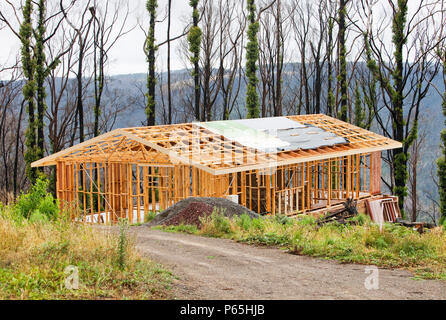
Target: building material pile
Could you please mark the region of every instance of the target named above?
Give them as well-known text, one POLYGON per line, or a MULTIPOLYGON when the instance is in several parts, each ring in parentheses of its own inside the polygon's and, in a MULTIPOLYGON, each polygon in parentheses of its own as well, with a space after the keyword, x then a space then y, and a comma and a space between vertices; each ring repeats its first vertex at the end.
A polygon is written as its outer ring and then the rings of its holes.
POLYGON ((399 218, 401 218, 401 215, 398 204, 398 197, 390 196, 385 196, 381 199, 372 199, 374 200, 369 199, 366 201, 367 209, 372 221, 381 224, 387 222, 394 223, 399 218))
POLYGON ((392 196, 384 196, 380 199, 368 199, 366 202, 367 210, 372 221, 379 224, 382 224, 386 222, 395 223, 408 228, 411 228, 421 233, 423 233, 425 229, 430 229, 435 227, 435 225, 423 222, 413 222, 402 219, 401 213, 398 204, 398 197, 392 196))
POLYGON ((357 215, 358 215, 357 206, 357 202, 352 200, 353 199, 347 199, 347 200, 344 204, 343 202, 344 208, 339 209, 323 217, 316 221, 317 225, 321 226, 328 223, 335 222, 339 223, 340 224, 346 224, 350 223, 347 219, 351 218, 357 215))
POLYGON ((248 209, 229 200, 220 198, 204 198, 192 197, 187 199, 180 201, 155 217, 151 222, 147 224, 148 226, 163 225, 167 226, 184 224, 187 225, 195 225, 200 228, 200 219, 211 215, 214 211, 228 217, 239 216, 246 214, 252 218, 257 218, 261 216, 248 209))

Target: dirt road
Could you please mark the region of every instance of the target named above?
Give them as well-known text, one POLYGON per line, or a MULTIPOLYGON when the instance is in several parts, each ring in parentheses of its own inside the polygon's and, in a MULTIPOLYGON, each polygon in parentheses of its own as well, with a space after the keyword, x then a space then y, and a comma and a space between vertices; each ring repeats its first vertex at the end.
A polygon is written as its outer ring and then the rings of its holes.
MULTIPOLYGON (((264 248, 237 243, 229 240, 216 239, 164 232, 143 227, 131 229, 136 236, 137 246, 141 253, 166 266, 179 278, 174 285, 175 295, 180 299, 351 299, 446 299, 446 281, 414 280, 409 272, 398 270, 387 270, 379 269, 379 290, 366 290, 365 282, 370 273, 366 273, 367 266, 346 264, 307 257, 292 255, 275 248, 264 248)), ((373 286, 375 282, 367 282, 373 286)))

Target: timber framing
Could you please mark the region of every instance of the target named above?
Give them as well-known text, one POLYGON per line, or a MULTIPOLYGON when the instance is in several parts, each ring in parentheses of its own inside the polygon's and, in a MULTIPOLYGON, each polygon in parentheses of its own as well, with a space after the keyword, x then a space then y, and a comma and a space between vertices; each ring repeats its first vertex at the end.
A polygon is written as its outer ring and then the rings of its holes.
POLYGON ((210 131, 195 123, 147 127, 117 129, 32 163, 33 167, 57 165, 57 196, 65 204, 73 207, 73 219, 80 221, 110 223, 116 222, 119 217, 141 222, 148 212, 162 210, 181 200, 191 196, 214 197, 238 196, 239 203, 259 213, 292 215, 309 212, 338 204, 347 198, 360 199, 381 193, 381 151, 403 147, 401 143, 325 115, 302 115, 287 117, 300 123, 317 127, 346 139, 347 143, 311 149, 266 153, 246 146, 210 131))

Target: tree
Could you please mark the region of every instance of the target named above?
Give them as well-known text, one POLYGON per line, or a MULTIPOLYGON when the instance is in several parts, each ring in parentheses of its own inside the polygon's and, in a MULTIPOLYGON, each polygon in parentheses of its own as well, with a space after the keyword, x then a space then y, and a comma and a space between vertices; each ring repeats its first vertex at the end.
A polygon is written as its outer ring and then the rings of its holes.
POLYGON ((156 10, 158 6, 157 0, 148 0, 146 6, 150 16, 150 22, 148 35, 146 41, 146 49, 147 60, 149 64, 149 69, 147 81, 147 104, 146 108, 147 124, 149 126, 155 125, 156 111, 156 102, 155 91, 156 87, 155 60, 155 56, 157 48, 155 44, 155 34, 156 14, 156 10))
POLYGON ((346 35, 345 37, 346 29, 346 20, 347 10, 346 6, 349 0, 339 0, 338 25, 338 50, 339 68, 340 70, 338 76, 338 85, 340 88, 341 97, 340 102, 340 112, 338 116, 340 120, 344 121, 348 121, 348 90, 347 71, 346 48, 346 35))
MULTIPOLYGON (((28 128, 26 134, 26 145, 25 160, 27 164, 27 175, 31 183, 34 183, 38 175, 38 169, 31 169, 31 163, 44 156, 45 148, 44 119, 46 108, 46 101, 45 80, 50 72, 55 69, 60 62, 60 58, 69 51, 71 47, 60 53, 50 61, 46 58, 45 51, 47 44, 56 34, 62 24, 64 17, 60 17, 61 11, 56 12, 47 17, 46 0, 40 0, 36 2, 26 0, 22 10, 23 19, 22 21, 16 16, 20 24, 19 32, 15 31, 12 25, 0 10, 0 20, 4 21, 21 42, 21 46, 22 66, 24 71, 25 83, 23 91, 26 102, 28 117, 28 128), (33 4, 37 3, 37 21, 35 21, 36 29, 33 25, 33 14, 35 13, 33 4), (54 26, 48 33, 46 27, 55 21, 54 26)), ((8 3, 16 13, 13 3, 8 2, 8 3)), ((72 1, 70 8, 74 5, 72 1)))
POLYGON ((205 1, 203 5, 203 12, 201 22, 201 50, 200 69, 201 73, 200 81, 200 85, 202 97, 202 107, 200 117, 201 121, 210 121, 215 115, 214 105, 219 95, 222 79, 219 75, 223 70, 219 53, 224 49, 225 45, 220 36, 220 33, 224 28, 227 12, 225 12, 223 4, 217 5, 210 1, 205 1))
POLYGON ((355 107, 354 111, 355 115, 354 120, 354 125, 363 128, 365 127, 365 122, 364 124, 365 116, 363 107, 363 103, 361 97, 361 93, 359 84, 357 83, 355 87, 355 107))
POLYGON ((259 49, 257 36, 259 29, 259 23, 256 18, 256 11, 255 0, 247 0, 248 20, 249 24, 247 33, 248 39, 246 50, 246 76, 248 80, 246 96, 246 100, 247 118, 258 118, 260 114, 259 107, 259 97, 257 91, 257 85, 258 81, 257 76, 257 61, 259 57, 259 49))
POLYGON ((25 79, 25 83, 23 87, 23 95, 26 102, 26 109, 28 116, 28 126, 26 130, 26 136, 25 141, 26 149, 24 157, 25 157, 27 175, 30 181, 33 182, 37 179, 37 173, 35 168, 31 168, 31 163, 39 159, 36 151, 37 145, 36 129, 35 110, 35 101, 34 99, 36 91, 35 72, 36 67, 34 58, 33 57, 31 44, 33 33, 33 29, 31 16, 33 11, 33 0, 26 0, 22 11, 23 17, 23 21, 20 27, 19 35, 21 42, 21 55, 22 67, 25 79))
POLYGON ((17 194, 17 189, 18 185, 23 186, 23 179, 17 174, 21 174, 24 168, 23 153, 20 152, 22 147, 21 139, 23 135, 21 128, 22 117, 24 106, 24 101, 21 96, 22 85, 20 79, 23 75, 21 74, 18 60, 14 66, 6 68, 0 67, 0 73, 6 80, 6 71, 11 73, 7 80, 0 81, 0 152, 1 156, 0 173, 0 201, 6 203, 14 199, 17 194))
POLYGON ((189 31, 187 38, 189 45, 189 50, 191 54, 190 59, 194 69, 192 73, 194 80, 194 104, 195 118, 197 121, 200 120, 200 72, 199 68, 200 50, 202 32, 199 26, 198 27, 199 15, 198 6, 199 0, 190 0, 190 6, 192 7, 193 13, 192 11, 193 24, 189 31))
POLYGON ((263 9, 264 13, 262 19, 259 19, 260 27, 258 40, 259 46, 259 57, 258 66, 260 77, 260 87, 259 85, 260 96, 261 116, 283 116, 283 100, 285 88, 283 86, 283 79, 284 61, 286 53, 285 47, 286 39, 288 38, 290 25, 288 22, 290 15, 282 15, 285 7, 281 1, 275 1, 272 5, 268 6, 270 10, 263 9))
POLYGON ((168 80, 167 78, 168 88, 168 124, 172 124, 172 107, 171 76, 171 43, 170 39, 171 27, 171 16, 172 0, 168 0, 168 16, 167 37, 167 74, 168 80))
POLYGON ((410 201, 406 204, 410 218, 412 222, 416 222, 422 205, 420 203, 418 195, 418 173, 422 167, 422 156, 426 151, 427 144, 426 141, 426 133, 423 129, 418 134, 417 138, 411 146, 410 151, 410 156, 408 160, 408 169, 410 173, 408 180, 408 198, 410 201))
MULTIPOLYGON (((77 52, 73 49, 68 52, 61 59, 56 69, 50 71, 46 80, 46 86, 48 93, 46 117, 47 121, 47 138, 49 146, 49 154, 54 154, 69 146, 72 146, 71 140, 73 133, 78 130, 73 124, 77 115, 79 98, 77 95, 79 92, 79 84, 78 79, 72 79, 72 73, 76 65, 77 52)), ((47 47, 47 56, 50 60, 57 56, 61 51, 65 51, 67 47, 74 47, 78 33, 71 28, 67 28, 63 24, 59 33, 47 47)), ((50 174, 49 181, 50 190, 56 197, 56 185, 57 175, 56 166, 49 167, 50 174)))
POLYGON ((90 12, 94 19, 93 30, 94 35, 93 58, 94 97, 94 124, 93 135, 97 137, 100 133, 100 119, 102 112, 102 101, 104 92, 106 85, 106 80, 105 70, 108 63, 109 55, 110 50, 115 46, 119 39, 135 28, 133 25, 127 29, 129 13, 129 5, 128 0, 110 0, 108 1, 101 1, 99 5, 95 0, 93 7, 89 8, 90 12))
MULTIPOLYGON (((441 133, 441 138, 442 146, 441 144, 442 155, 437 161, 437 165, 438 185, 440 200, 440 213, 441 217, 440 220, 440 224, 444 224, 446 220, 446 129, 443 129, 441 133)), ((443 116, 446 117, 446 47, 443 52, 439 51, 439 55, 442 60, 443 66, 443 73, 444 91, 442 99, 442 106, 443 116)), ((446 119, 445 121, 445 127, 446 125, 446 119)))
POLYGON ((335 96, 333 90, 333 61, 332 57, 333 45, 333 36, 334 20, 332 17, 328 17, 328 34, 326 54, 327 58, 327 72, 328 76, 327 83, 327 113, 330 117, 334 115, 335 105, 335 96))
POLYGON ((221 96, 223 101, 222 120, 229 120, 231 114, 236 106, 238 107, 239 96, 243 77, 243 69, 242 54, 244 47, 244 36, 246 25, 246 17, 242 14, 244 3, 236 0, 230 1, 219 0, 220 4, 220 17, 225 21, 220 28, 219 71, 219 75, 221 86, 221 96), (236 18, 233 18, 234 14, 236 14, 236 18))
MULTIPOLYGON (((438 11, 435 7, 436 3, 419 3, 412 16, 408 17, 408 0, 398 0, 397 3, 389 2, 392 10, 391 20, 392 40, 392 50, 387 49, 386 42, 383 38, 381 29, 385 26, 385 22, 375 26, 379 29, 372 35, 371 24, 367 28, 368 37, 366 43, 367 66, 380 85, 383 108, 375 110, 375 117, 384 135, 398 141, 402 142, 403 147, 389 151, 387 161, 390 167, 392 181, 385 183, 394 194, 399 197, 399 207, 404 216, 404 203, 407 192, 406 182, 408 177, 407 166, 409 155, 409 149, 416 139, 418 130, 418 121, 421 109, 421 103, 428 93, 434 78, 439 72, 439 60, 431 54, 444 39, 444 36, 436 37, 436 22, 438 11), (412 55, 416 59, 411 59, 412 55)), ((372 13, 370 5, 366 3, 365 9, 372 13)))
MULTIPOLYGON (((79 142, 81 143, 85 141, 84 118, 84 108, 83 104, 84 96, 84 61, 91 44, 89 41, 89 35, 94 15, 94 7, 90 7, 90 0, 86 3, 80 19, 80 24, 78 28, 71 22, 63 6, 63 1, 61 0, 60 3, 60 7, 68 24, 75 30, 78 40, 78 57, 76 77, 77 85, 76 117, 76 123, 75 128, 79 124, 79 142), (86 15, 89 10, 92 14, 90 19, 85 22, 86 15)), ((73 132, 74 137, 75 132, 73 132)))

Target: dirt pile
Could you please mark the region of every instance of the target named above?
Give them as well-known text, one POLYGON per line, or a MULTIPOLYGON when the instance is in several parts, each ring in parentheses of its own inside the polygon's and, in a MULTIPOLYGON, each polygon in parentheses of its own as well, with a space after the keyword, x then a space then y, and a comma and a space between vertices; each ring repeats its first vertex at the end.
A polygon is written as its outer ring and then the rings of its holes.
POLYGON ((148 226, 165 225, 169 226, 172 225, 178 225, 183 224, 200 226, 200 218, 203 217, 209 216, 216 210, 224 215, 228 217, 238 216, 246 214, 252 218, 257 218, 259 215, 248 209, 229 200, 221 198, 192 198, 194 197, 180 201, 173 206, 167 209, 155 217, 152 221, 147 224, 148 226))

